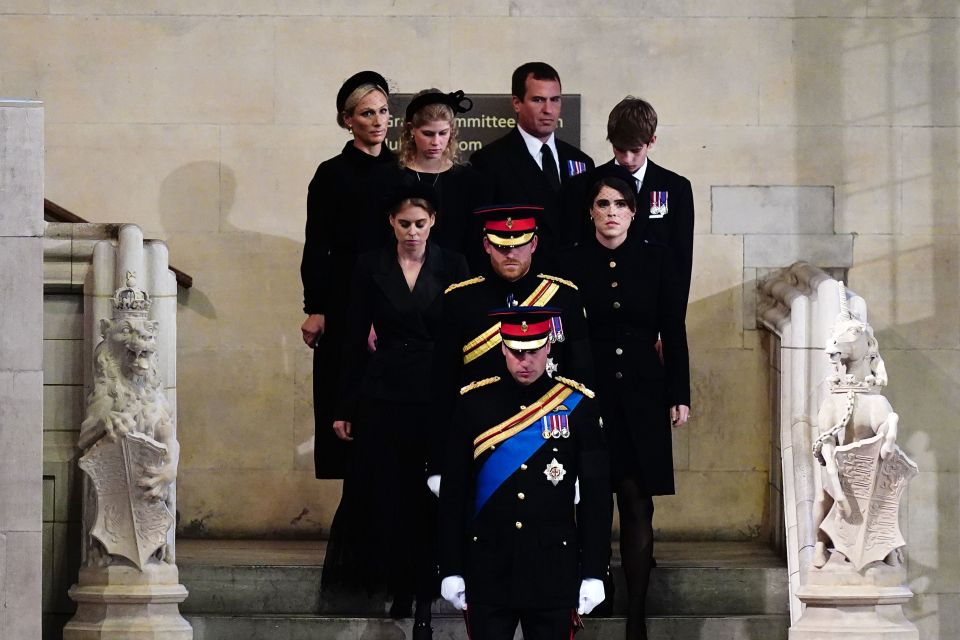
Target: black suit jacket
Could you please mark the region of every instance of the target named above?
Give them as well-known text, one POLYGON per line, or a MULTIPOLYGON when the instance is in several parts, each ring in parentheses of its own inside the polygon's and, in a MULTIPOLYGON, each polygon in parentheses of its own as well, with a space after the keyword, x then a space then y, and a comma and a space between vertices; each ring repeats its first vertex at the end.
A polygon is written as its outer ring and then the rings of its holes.
POLYGON ((545 375, 527 387, 517 384, 504 368, 499 382, 463 394, 453 421, 457 431, 449 443, 442 477, 440 499, 440 576, 459 575, 465 578, 467 603, 524 608, 576 607, 581 579, 604 577, 610 550, 611 508, 608 457, 595 401, 585 396, 569 416, 570 437, 545 440, 542 446, 504 481, 477 513, 473 513, 477 474, 494 451, 488 450, 475 459, 473 441, 477 435, 511 417, 545 394, 556 382, 545 375), (554 459, 564 466, 565 476, 554 486, 543 473, 554 459), (579 477, 581 502, 574 506, 574 481, 579 477))
POLYGON ((509 133, 472 154, 471 163, 477 170, 486 175, 492 186, 492 202, 499 204, 533 204, 544 206, 543 219, 539 221, 538 235, 539 239, 538 253, 542 260, 556 250, 571 245, 575 239, 576 230, 564 216, 560 204, 565 197, 565 188, 575 173, 570 170, 570 161, 583 163, 587 172, 594 168, 594 162, 589 156, 572 145, 556 139, 560 167, 561 187, 560 193, 553 190, 543 172, 529 152, 519 130, 515 128, 509 133))
POLYGON ((397 259, 396 243, 365 253, 358 258, 351 287, 352 294, 348 316, 348 331, 344 354, 344 365, 336 419, 353 420, 358 400, 363 397, 406 402, 427 402, 433 397, 430 389, 434 339, 441 324, 444 289, 452 283, 462 280, 468 273, 466 262, 462 255, 429 243, 424 263, 412 291, 408 287, 397 259), (372 355, 367 352, 367 336, 372 322, 377 332, 377 349, 372 355))

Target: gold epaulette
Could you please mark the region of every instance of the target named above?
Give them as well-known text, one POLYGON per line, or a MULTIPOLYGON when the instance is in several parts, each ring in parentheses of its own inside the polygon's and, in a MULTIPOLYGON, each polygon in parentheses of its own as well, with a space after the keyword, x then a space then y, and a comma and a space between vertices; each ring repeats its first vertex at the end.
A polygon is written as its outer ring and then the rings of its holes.
POLYGON ((497 382, 500 380, 500 376, 494 376, 479 380, 474 381, 462 387, 459 394, 464 395, 471 391, 497 382))
POLYGON ((542 279, 546 279, 563 284, 574 289, 574 290, 578 290, 578 288, 572 281, 552 275, 540 273, 537 277, 542 279))
POLYGON ((482 276, 478 276, 473 278, 452 284, 447 287, 444 292, 445 294, 455 290, 459 288, 482 282, 486 279, 482 276))
POLYGON ((589 398, 594 398, 595 394, 594 392, 581 383, 571 379, 556 375, 554 375, 552 379, 575 389, 582 393, 589 398))

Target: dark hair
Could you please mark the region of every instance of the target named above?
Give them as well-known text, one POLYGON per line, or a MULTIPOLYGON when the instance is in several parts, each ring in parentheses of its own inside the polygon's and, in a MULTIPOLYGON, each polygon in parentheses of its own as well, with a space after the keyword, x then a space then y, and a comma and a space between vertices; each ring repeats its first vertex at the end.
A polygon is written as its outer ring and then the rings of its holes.
POLYGON ((400 213, 404 209, 410 206, 418 207, 426 211, 432 217, 437 217, 437 212, 433 204, 426 199, 417 197, 407 197, 396 201, 391 205, 387 211, 388 216, 392 218, 400 213))
POLYGON ((519 66, 513 73, 511 83, 512 95, 522 101, 525 97, 527 77, 532 75, 533 79, 538 80, 554 80, 560 83, 560 78, 558 73, 553 67, 546 63, 542 62, 528 62, 519 66))
POLYGON ((636 213, 636 198, 634 190, 623 180, 619 178, 611 176, 607 176, 601 178, 594 183, 589 192, 588 204, 588 208, 591 208, 597 196, 603 187, 609 187, 619 192, 632 212, 636 213))
POLYGON ((652 141, 656 132, 658 120, 656 112, 650 103, 632 96, 627 96, 616 105, 609 114, 607 126, 607 138, 615 148, 625 149, 648 144, 652 141))

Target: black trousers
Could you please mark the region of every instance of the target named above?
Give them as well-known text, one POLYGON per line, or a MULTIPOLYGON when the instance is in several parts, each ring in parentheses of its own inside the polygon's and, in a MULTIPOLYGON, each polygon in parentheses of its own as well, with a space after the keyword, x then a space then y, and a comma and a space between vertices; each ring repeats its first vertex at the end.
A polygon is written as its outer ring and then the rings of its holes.
POLYGON ((512 640, 517 626, 520 623, 524 640, 571 640, 573 636, 573 610, 569 607, 542 609, 517 609, 470 603, 468 607, 466 618, 470 640, 512 640))

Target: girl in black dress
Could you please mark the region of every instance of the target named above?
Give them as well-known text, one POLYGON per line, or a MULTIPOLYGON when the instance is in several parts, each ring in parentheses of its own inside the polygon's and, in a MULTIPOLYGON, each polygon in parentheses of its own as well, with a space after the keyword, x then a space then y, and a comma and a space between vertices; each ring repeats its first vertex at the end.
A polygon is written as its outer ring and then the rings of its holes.
POLYGON ((345 443, 335 437, 331 428, 343 343, 346 332, 345 316, 350 294, 349 285, 356 256, 361 252, 381 245, 387 239, 385 225, 372 214, 380 204, 381 178, 378 182, 376 168, 394 165, 397 159, 384 144, 389 119, 387 82, 381 75, 372 71, 362 71, 344 82, 336 98, 337 123, 352 135, 339 155, 320 164, 309 186, 304 250, 301 266, 306 318, 301 327, 303 341, 315 350, 313 388, 315 423, 315 465, 317 478, 342 478, 348 453, 345 443))
POLYGON ((674 494, 671 426, 678 427, 686 422, 690 404, 688 355, 684 315, 683 287, 678 283, 669 248, 627 234, 637 210, 631 174, 614 165, 596 171, 598 177, 589 192, 589 214, 594 226, 594 235, 577 248, 568 264, 573 265, 586 310, 597 377, 597 392, 612 457, 612 476, 620 517, 620 546, 628 593, 627 639, 646 638, 645 601, 653 555, 653 496, 674 494), (662 339, 662 359, 656 348, 658 334, 662 339))
POLYGON ((459 163, 459 145, 457 137, 456 115, 470 111, 473 102, 460 91, 445 94, 436 89, 427 89, 416 94, 407 107, 398 152, 401 184, 417 183, 431 186, 437 191, 438 209, 442 214, 432 232, 432 238, 439 246, 456 251, 466 256, 473 271, 489 263, 482 249, 480 224, 471 213, 481 205, 489 203, 489 188, 485 178, 470 166, 459 163))
POLYGON ((322 591, 337 596, 351 591, 393 597, 392 617, 407 617, 415 596, 414 639, 430 639, 430 605, 439 592, 436 558, 437 500, 426 484, 425 466, 430 448, 428 423, 433 341, 441 321, 444 288, 468 277, 464 257, 427 241, 438 216, 430 189, 421 187, 400 197, 389 209, 389 219, 396 241, 360 256, 353 275, 344 371, 333 429, 341 440, 354 442, 354 457, 344 483, 343 497, 334 519, 323 570, 322 591), (377 348, 371 355, 367 348, 367 332, 372 323, 377 329, 377 348))

